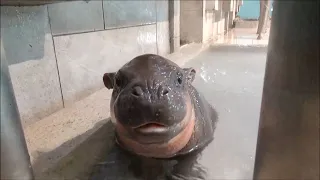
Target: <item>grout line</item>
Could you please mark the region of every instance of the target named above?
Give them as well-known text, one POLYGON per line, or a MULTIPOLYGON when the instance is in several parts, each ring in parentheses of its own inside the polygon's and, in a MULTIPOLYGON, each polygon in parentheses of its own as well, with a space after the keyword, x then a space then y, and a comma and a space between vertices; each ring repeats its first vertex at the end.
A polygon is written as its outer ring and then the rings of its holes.
POLYGON ((106 25, 105 24, 105 20, 104 7, 104 0, 100 0, 102 1, 102 9, 103 23, 103 29, 105 29, 106 25))
POLYGON ((156 18, 156 45, 157 55, 159 55, 158 39, 158 12, 157 5, 158 1, 153 1, 155 2, 155 6, 156 18))
POLYGON ((106 28, 101 30, 93 30, 82 32, 65 33, 63 33, 55 35, 51 35, 54 37, 64 36, 69 35, 86 34, 87 33, 98 32, 110 30, 121 29, 136 27, 146 26, 151 25, 156 25, 156 22, 151 22, 153 23, 149 23, 134 25, 119 27, 106 28))
POLYGON ((48 21, 50 29, 52 41, 54 54, 56 62, 56 66, 57 70, 59 83, 61 96, 63 108, 65 108, 64 98, 62 88, 60 74, 58 64, 56 52, 55 46, 54 37, 52 34, 51 22, 49 12, 49 7, 47 4, 47 9, 48 21))

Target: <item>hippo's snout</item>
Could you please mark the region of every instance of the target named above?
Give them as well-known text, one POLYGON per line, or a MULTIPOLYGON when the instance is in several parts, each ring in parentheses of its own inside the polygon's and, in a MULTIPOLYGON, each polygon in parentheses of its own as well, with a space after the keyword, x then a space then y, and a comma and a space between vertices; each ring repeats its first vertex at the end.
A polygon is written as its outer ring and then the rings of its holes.
POLYGON ((168 95, 169 91, 169 89, 165 86, 160 85, 159 87, 155 88, 144 88, 144 90, 141 86, 135 85, 137 86, 133 86, 131 90, 131 94, 133 97, 140 98, 156 97, 156 98, 160 99, 168 95))
POLYGON ((126 86, 118 96, 114 103, 114 111, 118 122, 129 128, 136 127, 146 123, 155 123, 162 124, 167 126, 171 126, 179 123, 185 117, 186 111, 186 100, 185 98, 187 94, 184 91, 167 86, 166 83, 161 83, 161 81, 148 82, 141 80, 135 80, 135 82, 126 86))

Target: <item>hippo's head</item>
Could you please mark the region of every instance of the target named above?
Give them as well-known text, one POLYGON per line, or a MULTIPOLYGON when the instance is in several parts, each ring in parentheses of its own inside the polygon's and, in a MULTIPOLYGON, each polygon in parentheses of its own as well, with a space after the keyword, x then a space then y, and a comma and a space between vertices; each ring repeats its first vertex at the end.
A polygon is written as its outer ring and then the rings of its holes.
POLYGON ((196 73, 194 69, 190 68, 181 68, 171 61, 157 55, 150 54, 146 54, 134 58, 115 73, 105 73, 103 79, 105 86, 109 89, 113 89, 111 104, 111 120, 115 124, 118 143, 123 147, 130 151, 143 156, 163 158, 172 156, 184 147, 188 142, 192 135, 195 122, 194 111, 189 90, 191 82, 193 81, 196 73))

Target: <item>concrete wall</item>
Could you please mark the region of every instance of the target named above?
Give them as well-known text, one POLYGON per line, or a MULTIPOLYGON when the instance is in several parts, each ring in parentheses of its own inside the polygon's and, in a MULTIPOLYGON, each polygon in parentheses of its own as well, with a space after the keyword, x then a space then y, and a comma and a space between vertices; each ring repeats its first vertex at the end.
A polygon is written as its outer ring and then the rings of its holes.
POLYGON ((226 32, 232 27, 233 21, 235 19, 235 15, 239 8, 237 7, 241 6, 242 0, 181 0, 180 34, 182 43, 199 42, 205 43, 208 42, 213 41, 226 32))
POLYGON ((181 41, 184 45, 184 43, 195 42, 202 42, 202 38, 203 20, 204 9, 203 6, 204 0, 192 1, 185 0, 180 2, 180 33, 181 41))
POLYGON ((144 53, 157 53, 163 55, 170 53, 169 41, 168 0, 133 1, 129 0, 116 1, 106 0, 97 0, 93 1, 84 1, 68 2, 30 7, 1 7, 1 39, 5 53, 1 52, 9 63, 9 67, 15 94, 22 121, 25 126, 41 119, 64 107, 70 106, 75 102, 102 88, 103 88, 102 77, 105 72, 115 71, 121 66, 135 56, 144 53))

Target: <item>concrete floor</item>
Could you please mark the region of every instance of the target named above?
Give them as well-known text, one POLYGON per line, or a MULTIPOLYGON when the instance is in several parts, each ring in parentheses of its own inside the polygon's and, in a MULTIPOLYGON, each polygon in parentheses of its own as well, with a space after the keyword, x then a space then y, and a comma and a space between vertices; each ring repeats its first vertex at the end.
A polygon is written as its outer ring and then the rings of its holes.
POLYGON ((258 37, 257 33, 256 35, 257 27, 251 27, 249 28, 236 28, 232 29, 227 33, 223 36, 219 38, 215 44, 220 44, 237 45, 256 46, 266 46, 268 45, 269 37, 270 27, 267 28, 265 33, 262 33, 262 39, 258 40, 257 39, 257 35, 258 37))

